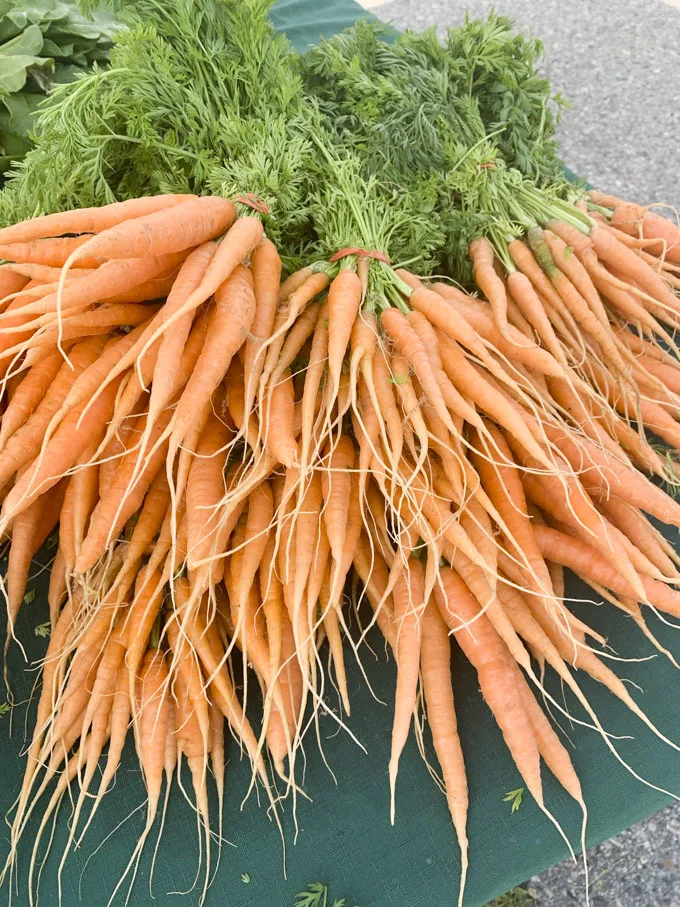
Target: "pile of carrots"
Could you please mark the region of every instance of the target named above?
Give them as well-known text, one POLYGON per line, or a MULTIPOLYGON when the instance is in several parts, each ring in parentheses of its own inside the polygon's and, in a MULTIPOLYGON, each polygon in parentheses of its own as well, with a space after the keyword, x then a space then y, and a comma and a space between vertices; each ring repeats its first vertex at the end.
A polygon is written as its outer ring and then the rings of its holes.
POLYGON ((680 505, 648 476, 680 482, 674 458, 647 438, 646 430, 680 449, 680 368, 672 335, 680 323, 680 232, 671 222, 616 198, 594 192, 574 209, 588 229, 557 221, 509 244, 513 270, 497 260, 484 239, 469 248, 480 296, 392 267, 380 251, 346 248, 335 261, 315 262, 282 280, 281 259, 256 216, 239 216, 231 200, 167 194, 45 216, 0 229, 0 366, 3 408, 0 424, 0 535, 11 541, 4 581, 10 646, 34 555, 57 524, 59 542, 49 578, 51 633, 23 783, 10 818, 11 840, 3 877, 11 885, 22 839, 41 796, 49 791, 29 865, 31 899, 39 881, 42 840, 65 797, 72 802, 69 843, 59 862, 59 881, 70 849, 81 841, 121 763, 126 737, 132 734, 148 795, 146 825, 115 890, 133 885, 142 850, 186 760, 203 837, 203 896, 216 868, 208 790, 212 774, 221 829, 227 730, 247 756, 276 823, 282 798, 301 796, 301 749, 323 710, 351 734, 351 699, 344 666, 348 651, 359 660, 366 629, 376 623, 398 665, 389 774, 394 823, 401 750, 424 708, 461 851, 461 904, 467 867, 467 783, 454 703, 450 645, 459 645, 478 673, 479 686, 530 793, 560 831, 542 796, 541 759, 583 811, 583 846, 588 812, 572 762, 539 701, 564 711, 542 682, 549 667, 574 694, 615 759, 624 762, 578 683, 579 670, 598 680, 665 741, 599 653, 606 640, 573 614, 564 599, 565 567, 632 619, 653 645, 673 660, 645 622, 645 609, 680 617, 680 559, 649 518, 680 527, 680 505), (365 606, 370 616, 360 639, 349 633, 349 608, 365 606), (377 304, 366 289, 377 274, 394 289, 377 304), (329 686, 339 692, 339 709, 328 706, 329 686))

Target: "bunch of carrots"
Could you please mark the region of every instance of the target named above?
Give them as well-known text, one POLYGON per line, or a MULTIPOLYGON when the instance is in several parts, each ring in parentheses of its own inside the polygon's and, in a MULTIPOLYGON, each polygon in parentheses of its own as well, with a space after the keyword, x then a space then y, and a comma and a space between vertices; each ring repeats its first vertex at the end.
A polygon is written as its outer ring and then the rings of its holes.
POLYGON ((376 623, 397 664, 389 779, 394 823, 400 754, 421 708, 426 714, 461 852, 460 904, 468 865, 466 775, 455 714, 450 637, 476 669, 481 690, 530 793, 565 837, 542 798, 541 759, 583 810, 583 847, 588 812, 570 756, 543 711, 541 697, 562 713, 542 680, 549 667, 574 694, 614 757, 626 765, 578 683, 579 669, 599 681, 668 744, 600 654, 606 640, 573 614, 563 598, 566 567, 634 621, 652 644, 673 660, 648 627, 643 608, 680 617, 680 559, 649 518, 680 527, 680 505, 648 476, 678 483, 675 461, 647 438, 645 429, 680 449, 680 370, 672 337, 680 319, 680 232, 671 222, 619 199, 592 192, 568 217, 511 242, 512 270, 479 238, 470 248, 479 297, 392 266, 385 251, 352 247, 283 278, 280 255, 256 216, 238 216, 232 201, 214 196, 162 195, 39 217, 0 230, 0 363, 3 409, 0 425, 0 534, 11 542, 4 585, 11 644, 33 556, 58 523, 60 540, 50 573, 49 603, 52 628, 23 783, 10 818, 11 842, 2 877, 12 884, 22 838, 43 794, 50 792, 32 848, 29 888, 32 904, 45 859, 40 846, 65 797, 73 803, 68 843, 59 863, 59 884, 70 848, 81 842, 120 766, 126 739, 131 732, 148 795, 146 825, 115 890, 132 888, 142 852, 186 760, 202 839, 203 897, 216 869, 208 786, 215 780, 220 844, 227 729, 237 741, 277 824, 281 799, 300 797, 303 744, 324 711, 351 735, 346 651, 359 660, 366 630, 376 623), (360 638, 350 632, 349 610, 365 602, 370 615, 360 638), (328 686, 338 688, 339 709, 328 706, 328 686), (327 640, 332 667, 321 654, 327 640))

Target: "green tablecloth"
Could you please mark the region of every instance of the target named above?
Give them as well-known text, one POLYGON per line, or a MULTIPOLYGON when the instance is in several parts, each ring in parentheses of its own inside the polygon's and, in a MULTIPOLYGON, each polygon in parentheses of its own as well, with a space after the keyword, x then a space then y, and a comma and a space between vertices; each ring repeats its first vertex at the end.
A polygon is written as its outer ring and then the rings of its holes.
MULTIPOLYGON (((398 785, 396 826, 390 827, 387 771, 395 668, 386 658, 378 636, 370 636, 378 657, 364 647, 362 659, 374 698, 348 653, 353 712, 349 724, 366 749, 363 753, 328 717, 320 720, 324 752, 338 784, 321 762, 310 734, 305 788, 314 801, 299 803, 299 841, 293 847, 293 827, 287 810, 287 880, 279 835, 253 797, 241 810, 248 774, 235 746, 230 745, 224 833, 234 847, 225 844, 220 870, 206 900, 206 907, 292 907, 295 894, 314 879, 329 883, 333 897, 346 897, 348 907, 453 907, 458 887, 459 855, 444 798, 433 783, 412 739, 403 755, 398 785)), ((562 840, 528 796, 514 815, 502 797, 522 783, 477 688, 474 672, 457 652, 454 667, 457 703, 471 795, 469 826, 471 865, 465 905, 479 905, 567 855, 562 840)), ((82 848, 71 855, 64 876, 64 907, 105 905, 141 829, 143 815, 138 811, 92 855, 96 847, 143 801, 144 793, 134 754, 129 746, 114 788, 105 799, 82 848)), ((615 761, 595 732, 559 719, 574 747, 572 752, 590 811, 588 844, 599 842, 663 806, 669 798, 640 784, 615 761)), ((610 733, 636 737, 616 742, 621 753, 645 779, 671 790, 680 791, 680 758, 598 685, 585 679, 582 685, 610 733)), ((155 904, 193 905, 199 896, 166 894, 188 889, 193 884, 198 849, 195 816, 175 788, 154 877, 155 904)), ((633 694, 659 728, 673 739, 680 739, 680 702, 677 670, 661 655, 650 661, 615 665, 620 673, 644 688, 633 694)), ((275 9, 276 22, 300 48, 353 22, 362 10, 349 0, 336 1, 330 10, 318 0, 280 0, 275 9)), ((628 619, 608 605, 582 603, 574 610, 607 636, 615 652, 631 659, 655 653, 628 619)), ((24 765, 22 757, 24 706, 15 710, 11 737, 9 715, 0 720, 0 813, 5 813, 16 795, 24 765)), ((43 652, 44 640, 36 639, 32 628, 46 620, 46 573, 31 581, 37 593, 33 604, 24 606, 17 630, 33 660, 43 652)), ((575 844, 578 840, 580 811, 545 771, 546 800, 575 844)), ((65 808, 44 875, 43 904, 56 905, 55 872, 67 832, 65 808)), ((34 676, 13 646, 9 668, 18 700, 27 699, 34 676)), ((130 905, 150 907, 148 858, 143 860, 130 905)), ((680 637, 652 616, 649 623, 662 641, 680 655, 680 637)), ((25 885, 30 837, 25 837, 16 907, 28 905, 25 885)), ((572 598, 591 599, 590 590, 572 578, 566 590, 572 598)), ((570 695, 566 701, 575 717, 584 717, 570 695)), ((7 903, 7 888, 0 890, 0 903, 7 903)), ((0 831, 2 854, 8 835, 0 831)))

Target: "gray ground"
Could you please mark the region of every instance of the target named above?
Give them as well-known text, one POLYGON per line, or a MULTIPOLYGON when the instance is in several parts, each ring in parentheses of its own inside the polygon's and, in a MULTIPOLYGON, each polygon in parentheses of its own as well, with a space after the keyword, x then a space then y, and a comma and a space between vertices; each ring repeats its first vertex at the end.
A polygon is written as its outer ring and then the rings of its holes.
MULTIPOLYGON (((664 202, 680 210, 679 147, 680 137, 680 11, 659 0, 487 0, 395 0, 376 7, 373 11, 399 28, 423 28, 437 23, 441 27, 460 22, 466 9, 473 15, 485 15, 492 6, 500 13, 513 16, 520 28, 529 27, 544 40, 547 59, 546 72, 554 87, 573 102, 573 109, 567 112, 559 132, 566 165, 598 187, 641 203, 664 202)), ((589 855, 592 907, 680 907, 680 804, 676 804, 593 849, 589 855)), ((583 879, 579 870, 564 862, 531 879, 526 886, 538 907, 574 907, 583 903, 583 879)))

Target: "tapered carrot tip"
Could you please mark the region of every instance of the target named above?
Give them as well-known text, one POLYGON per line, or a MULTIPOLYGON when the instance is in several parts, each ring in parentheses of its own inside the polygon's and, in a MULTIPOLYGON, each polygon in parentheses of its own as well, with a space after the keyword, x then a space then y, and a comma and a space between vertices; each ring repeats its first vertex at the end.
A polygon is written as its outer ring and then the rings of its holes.
POLYGON ((391 825, 395 826, 396 802, 395 804, 396 790, 396 783, 398 771, 398 761, 391 760, 389 764, 390 801, 390 819, 391 825))

